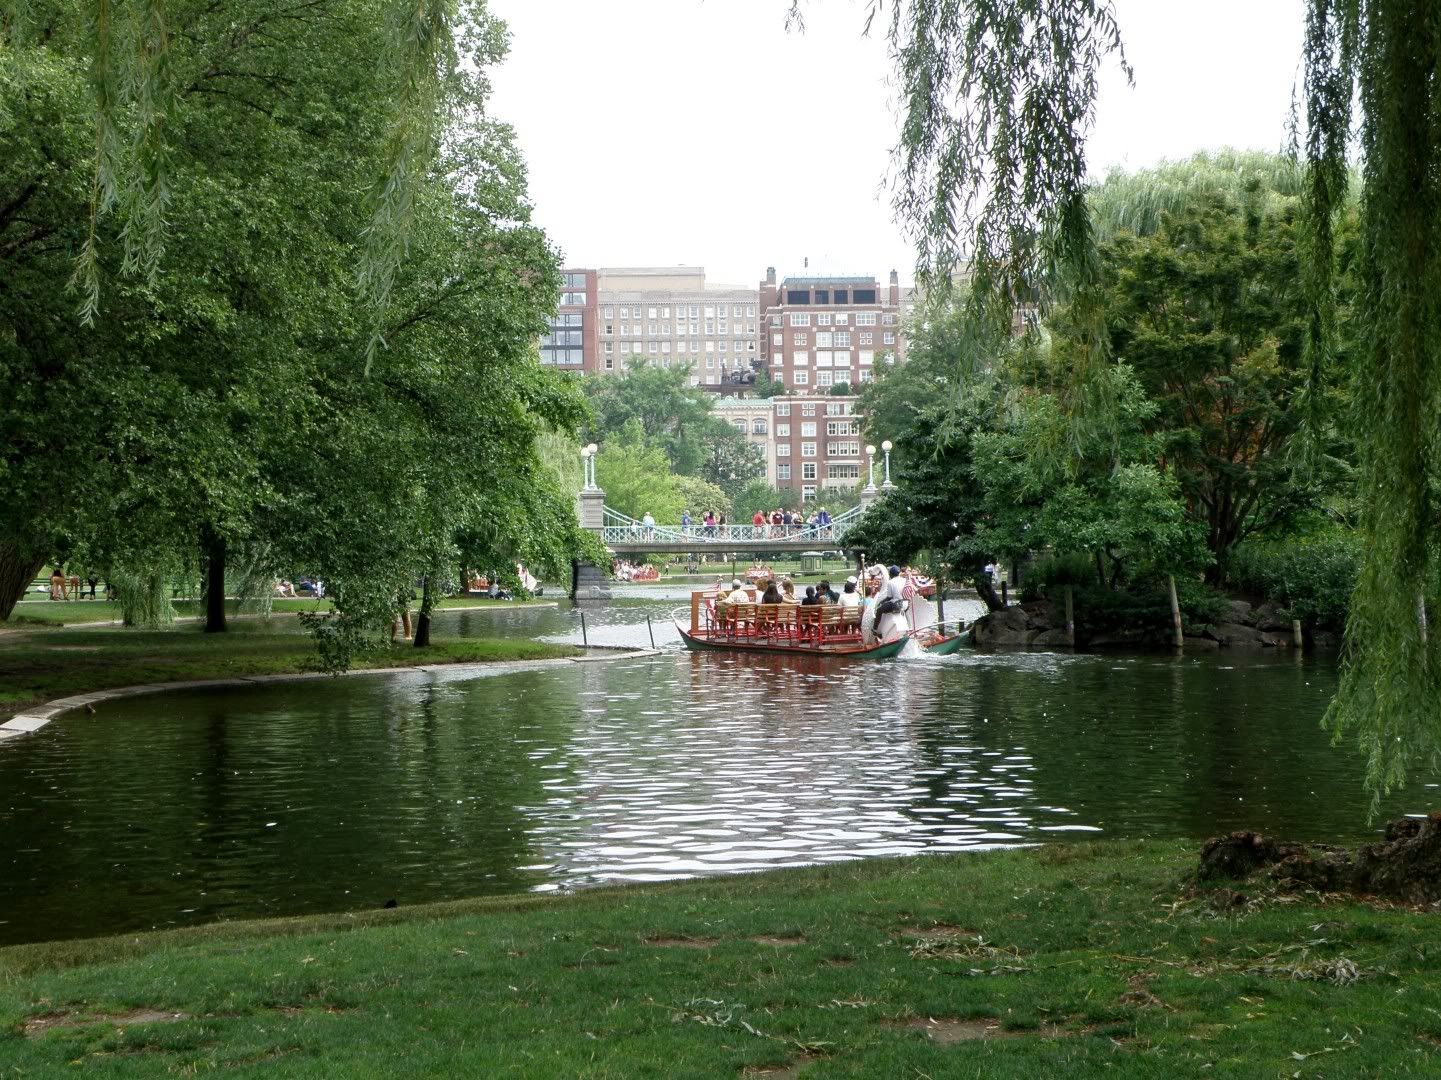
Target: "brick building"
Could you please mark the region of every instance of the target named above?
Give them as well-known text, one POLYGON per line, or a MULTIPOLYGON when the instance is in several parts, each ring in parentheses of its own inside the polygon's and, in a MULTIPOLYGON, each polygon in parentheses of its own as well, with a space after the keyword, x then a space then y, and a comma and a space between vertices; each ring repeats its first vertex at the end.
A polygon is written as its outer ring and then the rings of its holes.
POLYGON ((715 413, 746 434, 749 441, 764 448, 766 459, 766 481, 775 487, 801 492, 802 498, 823 500, 826 488, 854 488, 866 479, 861 420, 856 411, 856 396, 810 395, 798 394, 771 399, 726 397, 714 404, 715 413))
POLYGON ((799 393, 826 393, 831 386, 842 383, 854 387, 872 379, 876 365, 904 358, 904 343, 901 329, 902 305, 910 300, 902 295, 896 271, 891 271, 888 285, 883 289, 874 277, 789 277, 778 283, 772 267, 757 289, 762 317, 757 352, 772 379, 799 393))

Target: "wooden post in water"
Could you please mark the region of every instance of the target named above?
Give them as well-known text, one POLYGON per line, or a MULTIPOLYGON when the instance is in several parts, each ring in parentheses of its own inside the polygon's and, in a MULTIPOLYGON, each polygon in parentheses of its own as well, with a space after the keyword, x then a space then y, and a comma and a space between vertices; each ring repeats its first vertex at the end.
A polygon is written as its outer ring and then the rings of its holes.
POLYGON ((1073 608, 1073 586, 1068 583, 1065 587, 1064 600, 1067 644, 1074 649, 1076 643, 1073 608))
POLYGON ((646 619, 651 648, 655 650, 655 646, 652 623, 650 615, 647 615, 646 619))
POLYGON ((580 614, 582 632, 583 644, 588 648, 588 639, 585 616, 583 610, 580 614))
POLYGON ((1302 623, 1300 619, 1292 619, 1292 631, 1293 645, 1298 651, 1303 648, 1304 643, 1302 623))
POLYGON ((1173 628, 1173 644, 1176 649, 1180 650, 1184 648, 1184 638, 1182 621, 1175 584, 1174 575, 1168 575, 1167 581, 1168 585, 1168 592, 1173 628))

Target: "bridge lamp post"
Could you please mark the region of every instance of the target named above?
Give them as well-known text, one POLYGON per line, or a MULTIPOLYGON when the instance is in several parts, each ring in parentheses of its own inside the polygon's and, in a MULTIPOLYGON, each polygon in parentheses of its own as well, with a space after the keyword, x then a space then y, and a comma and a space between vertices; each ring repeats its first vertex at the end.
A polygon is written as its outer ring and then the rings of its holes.
POLYGON ((869 481, 865 490, 869 493, 874 493, 877 491, 874 477, 875 471, 875 459, 877 451, 876 446, 868 444, 865 448, 866 453, 869 459, 869 481))
POLYGON ((595 479, 595 457, 598 451, 598 447, 594 442, 580 449, 583 462, 583 485, 585 490, 594 490, 596 486, 595 479))
POLYGON ((884 440, 881 445, 884 452, 884 479, 881 490, 884 491, 889 491, 893 490, 895 486, 892 482, 890 476, 890 454, 894 444, 889 440, 884 440))

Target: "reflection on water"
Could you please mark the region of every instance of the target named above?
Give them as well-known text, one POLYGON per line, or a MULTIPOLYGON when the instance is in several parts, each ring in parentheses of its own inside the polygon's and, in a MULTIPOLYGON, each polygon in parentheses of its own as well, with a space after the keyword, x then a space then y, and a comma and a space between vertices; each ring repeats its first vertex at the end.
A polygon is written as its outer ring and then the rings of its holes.
MULTIPOLYGON (((1358 840, 1367 835, 1356 755, 1330 746, 1317 724, 1336 679, 1330 661, 1278 656, 1127 657, 1007 654, 875 663, 667 651, 653 658, 502 673, 452 670, 118 700, 0 750, 0 943, 248 916, 346 909, 468 895, 719 873, 883 855, 1052 842, 1093 835, 1200 837, 1249 826, 1301 839, 1358 840)), ((524 633, 562 639, 578 634, 578 613, 562 608, 445 615, 477 633, 524 633)), ((663 642, 667 604, 648 602, 586 611, 591 641, 646 641, 645 615, 663 642)), ((1418 785, 1385 810, 1423 809, 1434 792, 1418 785)))

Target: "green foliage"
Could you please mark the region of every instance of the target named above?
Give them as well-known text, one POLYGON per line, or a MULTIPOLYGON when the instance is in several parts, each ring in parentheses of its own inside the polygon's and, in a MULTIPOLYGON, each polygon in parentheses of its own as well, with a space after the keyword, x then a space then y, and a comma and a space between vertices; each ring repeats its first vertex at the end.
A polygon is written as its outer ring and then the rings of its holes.
POLYGON ((683 509, 689 509, 694 520, 698 521, 706 511, 729 515, 734 511, 732 501, 724 489, 717 485, 696 477, 679 476, 674 478, 675 485, 683 503, 683 509))
POLYGON ((171 625, 175 618, 170 596, 172 573, 168 567, 114 567, 108 575, 110 583, 114 586, 123 625, 142 630, 155 630, 171 625))
POLYGON ((1312 536, 1292 536, 1283 541, 1258 542, 1240 547, 1227 576, 1235 587, 1250 594, 1262 596, 1276 605, 1285 614, 1318 628, 1334 631, 1343 630, 1362 559, 1358 536, 1350 531, 1337 528, 1312 536))
POLYGON ((801 506, 800 493, 791 489, 778 489, 771 486, 763 480, 753 480, 748 483, 736 494, 733 503, 735 522, 741 524, 749 523, 758 509, 768 514, 776 508, 796 510, 801 506))
POLYGON ((685 505, 665 453, 659 446, 647 445, 638 420, 632 419, 618 437, 609 439, 601 445, 596 461, 597 483, 606 492, 606 505, 619 512, 639 519, 649 512, 658 523, 677 523, 685 505))

